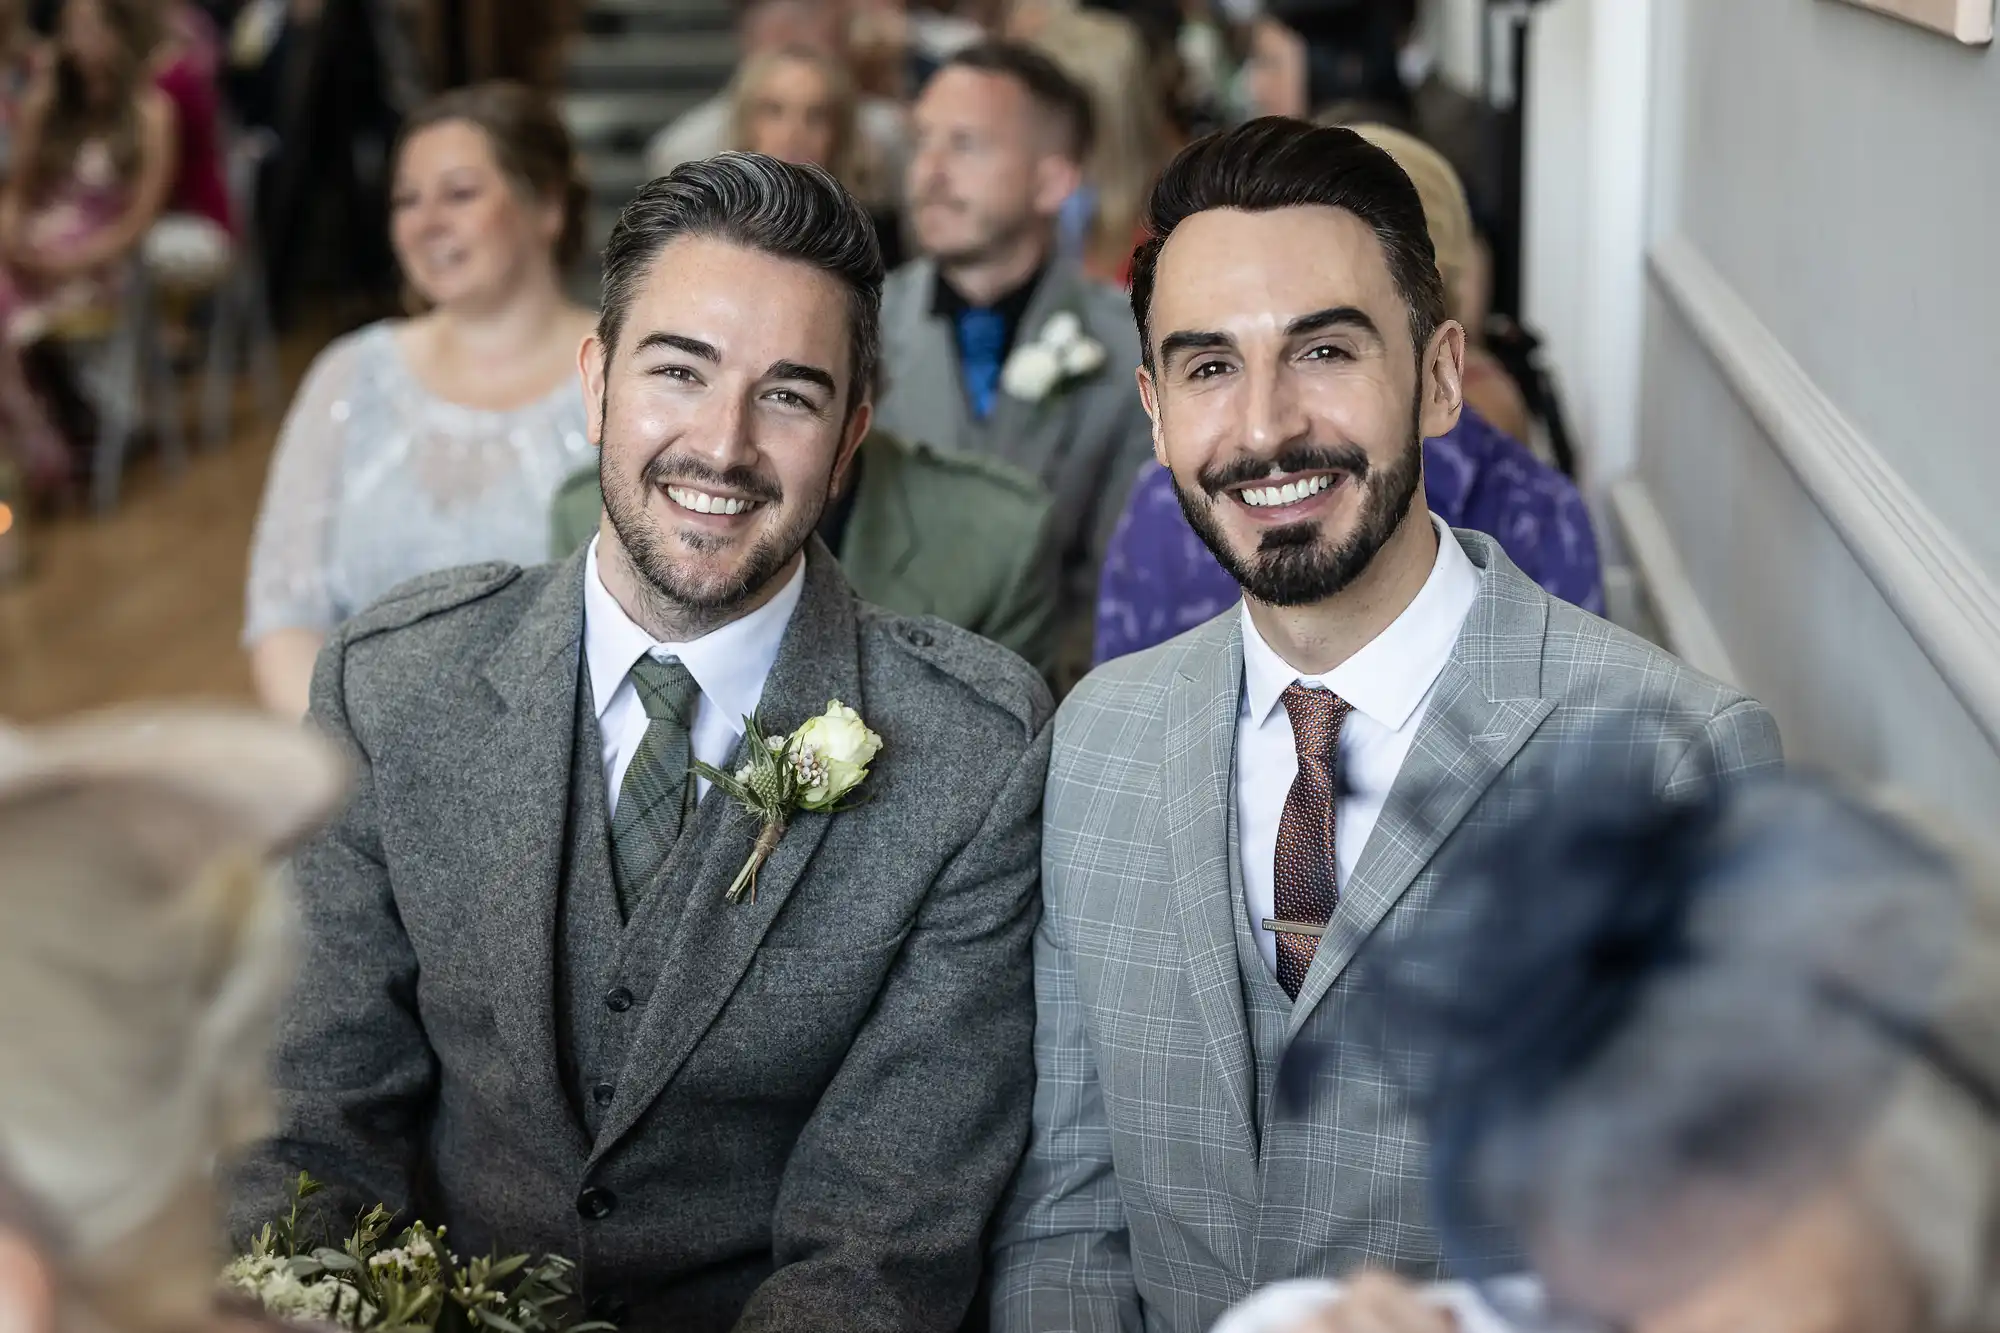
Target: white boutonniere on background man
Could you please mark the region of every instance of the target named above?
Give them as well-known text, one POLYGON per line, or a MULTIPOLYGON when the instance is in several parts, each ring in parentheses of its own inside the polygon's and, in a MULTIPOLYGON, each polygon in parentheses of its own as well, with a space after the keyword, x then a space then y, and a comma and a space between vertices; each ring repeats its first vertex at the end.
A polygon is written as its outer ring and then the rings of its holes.
POLYGON ((1039 402, 1072 383, 1095 373, 1106 363, 1106 348, 1085 332, 1080 318, 1070 311, 1060 311, 1048 318, 1033 341, 1016 347, 1002 367, 1001 386, 1010 396, 1029 402, 1039 402))
POLYGON ((855 710, 833 699, 823 714, 807 721, 787 738, 767 737, 754 715, 745 719, 744 762, 731 774, 696 759, 692 766, 699 775, 719 787, 763 823, 746 862, 725 895, 730 904, 755 899, 756 875, 777 847, 793 818, 800 812, 838 813, 859 804, 845 799, 868 775, 869 765, 883 747, 882 737, 870 730, 855 710))

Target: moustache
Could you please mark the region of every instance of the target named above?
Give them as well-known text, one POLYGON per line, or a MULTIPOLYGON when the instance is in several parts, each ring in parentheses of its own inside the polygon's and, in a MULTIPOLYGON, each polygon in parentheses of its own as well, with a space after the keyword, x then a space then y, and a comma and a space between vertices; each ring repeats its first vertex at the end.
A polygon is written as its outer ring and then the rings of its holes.
POLYGON ((1275 470, 1281 473, 1318 472, 1343 472, 1360 481, 1366 481, 1372 469, 1367 454, 1358 446, 1350 444, 1331 446, 1300 444, 1286 449, 1274 458, 1241 458, 1225 463, 1211 464, 1198 474, 1197 482, 1212 501, 1230 488, 1265 479, 1275 470))
POLYGON ((719 470, 693 459, 662 454, 649 461, 642 473, 642 481, 649 487, 658 488, 673 483, 684 483, 732 492, 750 500, 775 505, 783 500, 784 492, 778 483, 747 466, 736 466, 719 470))

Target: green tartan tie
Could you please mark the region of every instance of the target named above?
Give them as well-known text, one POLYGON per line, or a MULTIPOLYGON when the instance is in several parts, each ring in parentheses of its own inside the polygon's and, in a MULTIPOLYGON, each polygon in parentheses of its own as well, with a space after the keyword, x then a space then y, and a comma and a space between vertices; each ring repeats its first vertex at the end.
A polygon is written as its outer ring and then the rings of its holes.
POLYGON ((628 673, 650 722, 625 774, 610 831, 620 914, 628 920, 637 906, 639 895, 672 850, 699 789, 691 773, 691 727, 701 687, 681 662, 643 655, 628 673))

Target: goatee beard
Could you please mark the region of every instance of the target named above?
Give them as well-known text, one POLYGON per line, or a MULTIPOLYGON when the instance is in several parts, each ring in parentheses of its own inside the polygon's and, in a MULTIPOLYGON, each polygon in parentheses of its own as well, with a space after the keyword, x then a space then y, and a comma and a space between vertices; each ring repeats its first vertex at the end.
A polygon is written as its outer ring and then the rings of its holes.
POLYGON ((744 608, 793 562, 819 523, 826 504, 802 506, 795 521, 759 539, 731 578, 700 581, 690 578, 676 558, 675 545, 698 552, 719 548, 723 540, 699 534, 665 534, 646 512, 648 494, 673 481, 724 488, 774 508, 783 502, 784 491, 771 480, 745 467, 717 471, 693 460, 663 455, 648 463, 636 487, 623 483, 610 466, 611 450, 601 449, 599 477, 605 513, 631 567, 642 586, 640 592, 647 604, 648 629, 671 628, 670 640, 684 642, 738 619, 744 608))
POLYGON ((1376 468, 1358 446, 1297 446, 1274 459, 1281 472, 1339 471, 1366 488, 1364 506, 1351 533, 1335 545, 1323 540, 1317 523, 1307 521, 1266 531, 1256 551, 1241 556, 1230 548, 1215 510, 1224 489, 1267 475, 1273 460, 1245 460, 1203 473, 1200 491, 1191 492, 1174 479, 1175 493, 1192 528, 1248 597, 1271 606, 1294 607, 1318 604, 1351 586, 1400 527, 1423 480, 1422 440, 1414 418, 1409 445, 1385 468, 1376 468))

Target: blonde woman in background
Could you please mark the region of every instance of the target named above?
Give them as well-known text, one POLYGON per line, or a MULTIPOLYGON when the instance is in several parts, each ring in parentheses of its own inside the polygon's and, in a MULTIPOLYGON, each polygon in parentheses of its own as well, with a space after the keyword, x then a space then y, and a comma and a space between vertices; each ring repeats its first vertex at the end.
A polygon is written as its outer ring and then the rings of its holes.
POLYGON ((741 69, 731 88, 732 148, 761 153, 792 163, 822 167, 836 177, 855 197, 871 208, 888 203, 894 191, 878 154, 858 131, 859 98, 847 65, 812 50, 798 46, 754 56, 741 69))
POLYGON ((1347 125, 1393 157, 1415 184, 1423 206, 1446 291, 1449 315, 1466 329, 1467 343, 1463 385, 1464 401, 1503 433, 1525 443, 1532 440, 1532 418, 1520 388, 1484 344, 1489 261, 1474 226, 1468 199, 1457 172, 1440 152, 1416 136, 1385 124, 1350 122, 1336 110, 1321 123, 1347 125))
POLYGON ((12 1333, 189 1333, 255 1324, 217 1310, 220 1226, 214 1202, 214 1164, 263 1130, 269 1114, 265 1072, 278 1004, 291 981, 295 906, 268 865, 333 810, 345 778, 332 747, 295 726, 244 711, 152 709, 112 713, 28 732, 0 725, 0 1327, 12 1333))
POLYGON ((1070 9, 1036 0, 1035 7, 1018 15, 1016 29, 1031 34, 1023 38, 1049 57, 1090 95, 1095 133, 1084 177, 1094 205, 1081 236, 1084 269, 1094 278, 1121 286, 1128 285, 1131 256, 1138 239, 1146 198, 1157 176, 1175 150, 1166 109, 1148 50, 1137 27, 1122 17, 1102 11, 1070 9))

